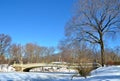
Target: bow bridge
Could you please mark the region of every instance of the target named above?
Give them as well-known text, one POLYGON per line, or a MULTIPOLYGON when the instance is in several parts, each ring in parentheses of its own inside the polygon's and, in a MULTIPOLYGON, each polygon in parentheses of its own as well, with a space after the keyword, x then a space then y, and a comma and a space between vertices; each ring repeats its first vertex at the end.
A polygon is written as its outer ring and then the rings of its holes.
POLYGON ((95 68, 101 67, 102 66, 98 63, 81 63, 79 66, 78 64, 74 64, 62 63, 32 63, 30 64, 15 64, 11 65, 17 70, 15 71, 29 72, 31 69, 36 68, 41 68, 42 70, 40 71, 44 71, 44 69, 48 67, 48 68, 52 68, 52 69, 56 67, 57 68, 73 68, 71 69, 78 67, 76 68, 80 67, 81 64, 82 67, 87 68, 92 68, 90 67, 95 68))
POLYGON ((51 64, 43 63, 33 63, 31 64, 15 64, 11 65, 16 69, 16 71, 28 72, 32 69, 35 68, 39 68, 40 66, 43 70, 44 68, 45 67, 52 67, 50 68, 57 67, 63 67, 67 68, 69 66, 65 64, 55 64, 49 63, 51 64))

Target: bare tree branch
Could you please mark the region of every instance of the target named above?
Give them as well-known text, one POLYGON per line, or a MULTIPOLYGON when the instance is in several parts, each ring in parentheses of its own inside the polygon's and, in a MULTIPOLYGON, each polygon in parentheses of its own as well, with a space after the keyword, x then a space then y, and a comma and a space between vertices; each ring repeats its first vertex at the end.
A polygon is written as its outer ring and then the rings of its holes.
POLYGON ((107 40, 109 39, 105 39, 105 36, 111 32, 112 33, 114 34, 111 35, 115 35, 114 33, 119 33, 118 30, 119 28, 120 30, 120 26, 116 26, 119 24, 120 24, 120 1, 118 0, 78 0, 78 5, 76 5, 76 15, 73 17, 77 16, 76 17, 73 21, 75 22, 68 25, 68 26, 66 30, 66 33, 69 33, 68 39, 69 38, 73 40, 77 40, 75 39, 79 38, 85 41, 92 43, 96 43, 100 45, 101 51, 101 62, 103 67, 105 63, 104 54, 104 40, 108 41, 107 40), (77 29, 74 29, 75 28, 77 29))

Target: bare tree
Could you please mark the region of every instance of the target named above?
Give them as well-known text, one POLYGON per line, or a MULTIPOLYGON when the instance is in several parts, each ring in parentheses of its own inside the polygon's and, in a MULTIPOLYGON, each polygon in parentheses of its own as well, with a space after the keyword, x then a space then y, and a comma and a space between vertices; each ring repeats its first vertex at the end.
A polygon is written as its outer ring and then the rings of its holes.
POLYGON ((12 61, 10 62, 15 61, 19 63, 22 63, 23 53, 24 51, 22 50, 24 50, 22 46, 23 45, 17 44, 12 44, 10 47, 9 51, 11 60, 12 61))
POLYGON ((61 53, 61 59, 64 61, 71 63, 84 63, 90 61, 88 62, 93 62, 93 53, 91 49, 89 48, 88 47, 84 42, 78 43, 80 42, 74 41, 70 43, 67 43, 70 41, 63 40, 65 41, 60 41, 59 47, 58 48, 60 49, 61 53))
POLYGON ((105 54, 106 58, 105 56, 107 65, 109 62, 114 62, 112 63, 116 62, 119 62, 119 65, 120 63, 119 61, 120 61, 119 59, 120 59, 118 52, 118 48, 119 50, 118 46, 117 48, 111 49, 109 48, 105 49, 105 52, 106 56, 105 54))
POLYGON ((47 60, 44 59, 45 55, 46 57, 48 53, 49 53, 46 47, 43 47, 33 43, 27 43, 25 46, 25 55, 27 62, 31 63, 35 62, 33 63, 40 62, 44 62, 47 60))
POLYGON ((29 63, 31 63, 36 60, 34 60, 35 54, 35 46, 34 45, 36 44, 31 43, 27 43, 25 46, 25 55, 29 63))
POLYGON ((47 63, 52 62, 51 56, 53 55, 55 50, 54 47, 50 47, 46 48, 46 49, 45 53, 46 51, 46 55, 45 58, 46 56, 46 61, 47 63))
POLYGON ((38 63, 40 62, 41 53, 42 47, 38 46, 40 45, 35 44, 34 47, 34 54, 35 62, 38 63))
POLYGON ((78 0, 76 4, 75 5, 75 13, 71 21, 67 23, 66 28, 65 26, 66 37, 71 40, 75 40, 82 41, 80 40, 86 41, 93 44, 99 44, 101 49, 101 62, 103 67, 105 63, 104 51, 105 41, 106 40, 107 42, 109 36, 106 35, 108 35, 112 36, 119 32, 118 31, 120 28, 120 0, 78 0))
POLYGON ((0 35, 0 62, 1 62, 6 59, 4 59, 5 55, 9 54, 7 53, 10 45, 11 43, 11 37, 9 35, 1 34, 0 35))
POLYGON ((60 51, 59 57, 59 61, 62 61, 72 63, 73 63, 75 59, 74 55, 75 57, 74 50, 74 46, 71 44, 66 40, 61 40, 59 43, 58 48, 60 51))

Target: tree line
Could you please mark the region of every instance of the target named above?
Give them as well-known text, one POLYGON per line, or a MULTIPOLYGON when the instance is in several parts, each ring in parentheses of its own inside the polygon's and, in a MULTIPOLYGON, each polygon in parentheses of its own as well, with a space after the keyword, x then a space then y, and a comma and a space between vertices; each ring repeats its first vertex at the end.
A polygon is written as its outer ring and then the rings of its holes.
POLYGON ((47 47, 41 46, 37 44, 33 43, 28 43, 24 45, 18 44, 11 44, 12 38, 8 35, 4 34, 0 34, 0 61, 1 65, 3 63, 7 63, 11 64, 16 63, 22 63, 20 62, 25 63, 37 63, 44 62, 48 63, 52 61, 53 59, 53 61, 57 59, 55 58, 53 58, 53 56, 55 49, 54 47, 47 47))
MULTIPOLYGON (((65 45, 67 44, 63 44, 67 42, 64 40, 64 41, 61 41, 59 47, 60 50, 61 48, 61 52, 60 52, 62 60, 63 61, 73 64, 71 63, 75 64, 73 63, 98 63, 102 64, 101 61, 101 52, 99 48, 98 47, 98 46, 90 44, 89 46, 88 43, 83 42, 79 44, 80 43, 75 42, 73 45, 69 44, 65 45)), ((120 46, 117 46, 113 48, 109 48, 109 47, 104 49, 104 55, 105 53, 104 59, 105 57, 105 63, 103 64, 108 65, 120 65, 120 46)))
POLYGON ((74 3, 73 8, 73 14, 72 18, 68 21, 65 27, 65 38, 61 40, 58 46, 59 50, 59 52, 58 54, 54 54, 54 48, 51 48, 40 46, 37 44, 31 43, 27 43, 27 44, 23 46, 20 44, 12 44, 11 46, 11 39, 9 35, 1 34, 0 35, 0 62, 1 62, 7 57, 8 60, 9 58, 9 62, 13 62, 11 61, 14 60, 17 62, 31 63, 36 62, 43 62, 60 61, 64 61, 72 63, 89 62, 97 62, 102 64, 103 67, 106 63, 120 62, 120 48, 119 44, 114 48, 107 47, 106 45, 109 44, 108 41, 112 41, 112 39, 119 39, 120 29, 120 0, 78 0, 74 3))
MULTIPOLYGON (((41 46, 37 44, 33 43, 28 43, 24 45, 18 44, 11 44, 11 40, 12 40, 10 36, 5 34, 0 34, 0 63, 2 64, 6 63, 10 64, 17 63, 48 63, 58 61, 62 62, 75 63, 84 63, 82 62, 92 63, 94 62, 101 63, 101 55, 100 50, 97 49, 99 48, 95 46, 97 45, 88 45, 88 44, 84 42, 80 43, 79 42, 69 43, 65 40, 61 41, 60 42, 58 46, 59 51, 56 55, 55 52, 55 48, 51 47, 47 47, 41 46)), ((116 47, 112 49, 108 48, 106 48, 104 54, 105 52, 105 63, 108 64, 113 64, 115 62, 120 62, 120 46, 116 46, 116 47)))

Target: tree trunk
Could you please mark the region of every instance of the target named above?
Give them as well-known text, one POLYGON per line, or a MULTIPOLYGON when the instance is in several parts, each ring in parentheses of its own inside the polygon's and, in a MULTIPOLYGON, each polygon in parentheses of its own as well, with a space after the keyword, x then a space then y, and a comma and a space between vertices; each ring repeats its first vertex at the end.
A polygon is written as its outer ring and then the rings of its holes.
POLYGON ((101 60, 102 68, 104 66, 105 62, 104 50, 104 46, 103 37, 101 33, 100 36, 100 41, 101 53, 101 60))

